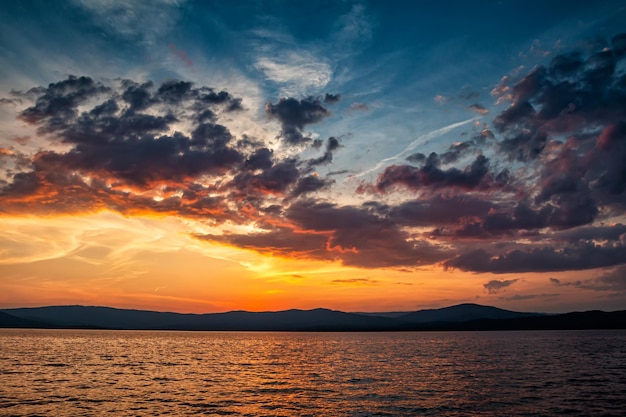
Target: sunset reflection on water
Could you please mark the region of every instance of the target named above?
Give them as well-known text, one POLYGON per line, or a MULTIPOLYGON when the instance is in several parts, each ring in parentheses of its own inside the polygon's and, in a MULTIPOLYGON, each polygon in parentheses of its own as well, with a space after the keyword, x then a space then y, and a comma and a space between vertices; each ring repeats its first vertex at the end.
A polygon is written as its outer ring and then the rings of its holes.
POLYGON ((1 358, 0 414, 22 416, 38 414, 59 416, 115 414, 120 415, 198 414, 215 415, 266 416, 465 415, 500 415, 553 414, 594 415, 619 411, 626 391, 626 331, 603 332, 329 333, 205 332, 93 331, 49 330, 1 330, 0 335, 1 358))

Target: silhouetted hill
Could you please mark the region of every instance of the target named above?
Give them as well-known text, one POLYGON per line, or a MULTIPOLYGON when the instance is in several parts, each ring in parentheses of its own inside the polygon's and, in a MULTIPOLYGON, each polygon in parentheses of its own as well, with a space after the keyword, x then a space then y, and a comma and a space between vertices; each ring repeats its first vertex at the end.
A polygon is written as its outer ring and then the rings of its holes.
POLYGON ((209 314, 185 314, 135 310, 128 310, 105 307, 63 306, 11 309, 5 311, 16 317, 43 322, 55 326, 82 327, 95 327, 115 329, 164 329, 189 330, 357 330, 388 329, 398 327, 398 323, 392 319, 381 317, 371 317, 326 309, 302 310, 291 310, 275 312, 251 312, 239 311, 209 314))
POLYGON ((20 318, 4 312, 0 312, 0 328, 42 328, 51 327, 44 323, 36 321, 20 318))
POLYGON ((501 320, 487 319, 481 319, 463 323, 457 326, 445 326, 445 330, 573 330, 596 329, 626 329, 626 310, 622 311, 608 312, 599 311, 573 312, 564 314, 545 316, 524 317, 501 320))
POLYGON ((209 314, 186 314, 120 309, 105 307, 63 306, 9 309, 0 311, 0 327, 79 328, 132 329, 155 330, 221 330, 288 331, 360 331, 455 330, 459 331, 476 330, 571 329, 611 329, 626 328, 626 311, 611 312, 593 311, 551 315, 515 312, 476 304, 464 304, 440 309, 423 310, 412 313, 384 317, 370 314, 349 313, 325 309, 303 310, 291 310, 272 312, 254 312, 238 311, 209 314))
POLYGON ((422 310, 402 315, 397 318, 406 322, 415 323, 446 322, 464 322, 479 319, 505 319, 543 315, 538 313, 516 312, 502 309, 490 306, 486 306, 469 303, 457 305, 438 309, 432 309, 422 310))
POLYGON ((51 306, 49 307, 23 308, 3 310, 11 315, 26 319, 44 322, 55 326, 70 327, 90 327, 120 329, 146 329, 157 328, 164 323, 184 323, 186 318, 192 320, 194 315, 190 314, 168 313, 152 311, 119 309, 107 307, 65 306, 51 306))

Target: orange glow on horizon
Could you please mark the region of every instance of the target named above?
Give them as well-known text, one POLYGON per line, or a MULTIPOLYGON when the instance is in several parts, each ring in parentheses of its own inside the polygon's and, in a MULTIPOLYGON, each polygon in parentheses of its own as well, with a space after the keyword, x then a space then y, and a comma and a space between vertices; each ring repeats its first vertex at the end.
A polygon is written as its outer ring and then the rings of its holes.
MULTIPOLYGON (((232 245, 203 241, 192 236, 193 221, 164 216, 131 217, 105 211, 77 216, 0 216, 0 253, 0 274, 3 278, 0 308, 68 304, 95 305, 193 313, 221 312, 234 310, 271 311, 295 308, 308 309, 321 307, 347 311, 405 311, 445 306, 466 302, 476 302, 491 305, 518 306, 522 311, 533 299, 515 298, 515 293, 533 293, 548 300, 557 296, 545 288, 549 277, 563 277, 558 274, 526 274, 530 278, 519 280, 519 275, 490 275, 445 270, 439 266, 411 269, 388 268, 366 269, 343 265, 339 262, 307 258, 306 254, 266 253, 238 248, 232 245), (491 279, 516 279, 516 285, 498 294, 488 294, 482 285, 491 279)), ((563 297, 571 298, 572 302, 586 296, 569 288, 562 289, 563 297)))

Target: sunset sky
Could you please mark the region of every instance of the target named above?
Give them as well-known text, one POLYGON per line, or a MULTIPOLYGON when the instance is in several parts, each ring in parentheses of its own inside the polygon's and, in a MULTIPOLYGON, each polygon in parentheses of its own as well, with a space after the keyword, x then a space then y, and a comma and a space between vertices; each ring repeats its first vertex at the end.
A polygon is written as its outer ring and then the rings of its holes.
POLYGON ((301 1, 69 0, 4 2, 0 14, 0 308, 75 304, 185 312, 253 311, 324 307, 346 311, 408 311, 470 302, 526 311, 616 310, 626 308, 626 6, 623 1, 459 1, 443 2, 391 1, 301 1))

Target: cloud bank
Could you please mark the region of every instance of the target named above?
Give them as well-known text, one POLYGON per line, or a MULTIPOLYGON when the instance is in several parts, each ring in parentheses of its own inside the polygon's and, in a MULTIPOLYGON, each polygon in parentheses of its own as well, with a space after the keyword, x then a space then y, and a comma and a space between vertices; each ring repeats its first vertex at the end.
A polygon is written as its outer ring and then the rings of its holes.
MULTIPOLYGON (((626 34, 618 34, 596 50, 572 50, 559 55, 515 79, 506 78, 493 92, 496 101, 507 104, 497 113, 478 103, 468 109, 491 119, 471 138, 453 144, 444 153, 412 153, 421 143, 412 144, 378 175, 374 183, 361 183, 351 204, 336 194, 333 173, 346 172, 338 165, 324 178, 314 170, 333 163, 333 155, 342 150, 340 135, 319 139, 308 130, 328 122, 333 106, 344 99, 338 94, 283 99, 265 104, 265 118, 278 122, 277 145, 263 139, 234 135, 222 121, 256 109, 244 109, 241 99, 227 92, 174 79, 159 84, 138 80, 97 81, 88 76, 72 77, 3 98, 17 104, 16 118, 33 127, 43 144, 37 151, 27 152, 17 144, 0 152, 0 212, 8 214, 52 214, 107 210, 128 214, 189 217, 215 225, 243 226, 247 228, 224 227, 222 234, 192 234, 199 239, 281 256, 336 261, 363 268, 415 268, 430 265, 476 272, 507 273, 562 271, 613 267, 618 272, 626 262, 626 229, 623 216, 626 202, 626 34), (289 155, 278 151, 278 146, 291 150, 289 155)), ((259 67, 273 78, 288 76, 288 68, 266 62, 259 67)), ((483 286, 494 295, 517 280, 492 280, 483 286)), ((613 275, 605 276, 602 285, 622 285, 613 275)))

